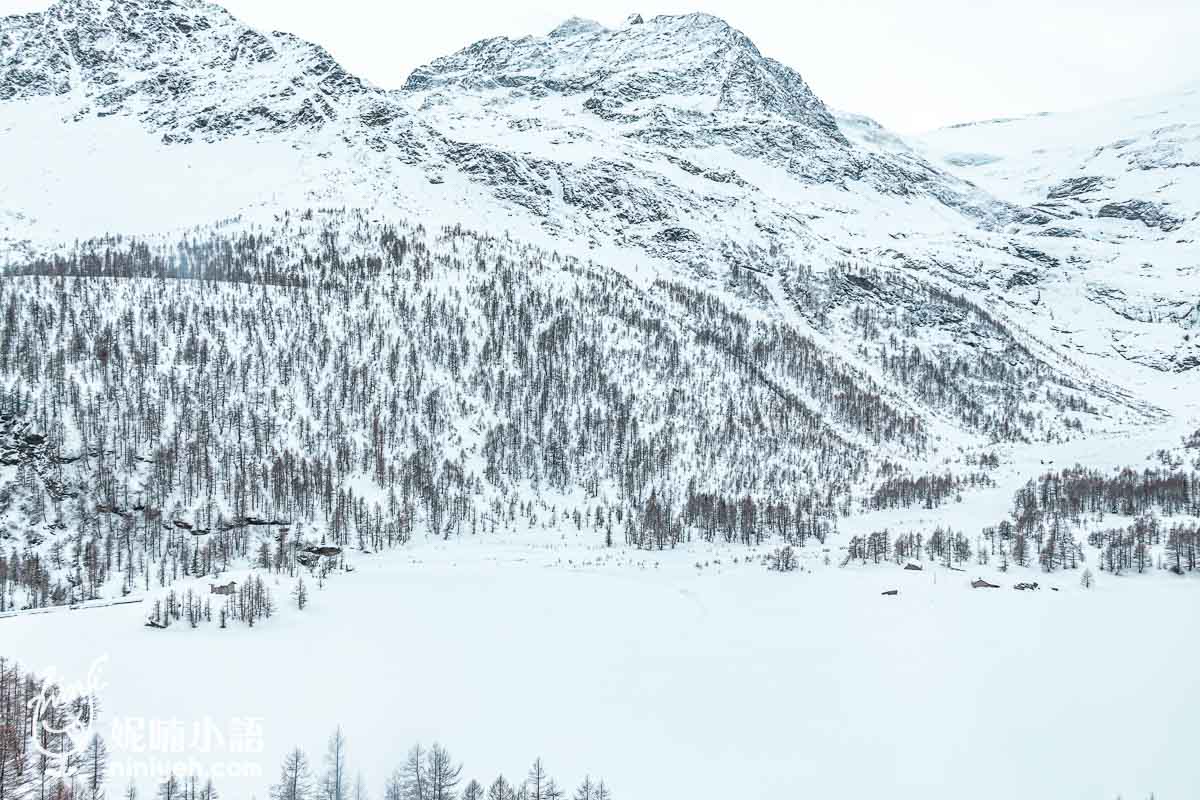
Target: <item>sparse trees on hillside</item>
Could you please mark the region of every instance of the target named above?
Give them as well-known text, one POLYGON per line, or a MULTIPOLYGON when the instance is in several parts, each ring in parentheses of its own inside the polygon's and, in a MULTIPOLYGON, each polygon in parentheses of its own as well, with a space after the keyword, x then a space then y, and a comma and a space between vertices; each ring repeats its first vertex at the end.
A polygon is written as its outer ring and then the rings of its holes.
MULTIPOLYGON (((335 561, 299 562, 303 546, 312 542, 374 551, 403 543, 415 534, 448 537, 548 523, 555 497, 582 490, 583 508, 558 509, 597 537, 660 550, 697 538, 757 545, 774 535, 795 546, 827 538, 884 451, 890 460, 925 454, 930 440, 921 414, 794 324, 748 313, 739 301, 672 279, 637 288, 610 270, 453 227, 434 232, 402 222, 376 223, 362 211, 284 214, 270 231, 221 226, 174 242, 107 236, 17 267, 0 286, 0 451, 16 470, 0 501, 64 546, 3 552, 0 604, 32 607, 90 599, 114 579, 126 593, 188 576, 215 575, 242 561, 293 577, 305 567, 320 581, 335 561)), ((822 327, 861 333, 870 361, 932 413, 949 413, 965 427, 1007 441, 1049 434, 1048 408, 1087 414, 1086 401, 1010 336, 1002 323, 968 300, 900 275, 843 266, 825 274, 799 267, 782 272, 784 289, 822 327), (930 320, 950 320, 993 343, 969 358, 916 344, 930 320)), ((987 475, 912 477, 889 471, 865 502, 878 508, 943 502, 987 475)))

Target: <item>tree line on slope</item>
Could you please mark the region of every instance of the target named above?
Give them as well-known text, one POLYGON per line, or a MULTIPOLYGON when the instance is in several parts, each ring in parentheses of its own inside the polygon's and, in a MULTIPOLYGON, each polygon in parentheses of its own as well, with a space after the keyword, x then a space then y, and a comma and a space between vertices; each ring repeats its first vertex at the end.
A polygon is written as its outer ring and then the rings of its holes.
MULTIPOLYGON (((437 742, 427 748, 418 744, 409 749, 401 763, 387 777, 382 788, 382 800, 612 800, 612 792, 603 780, 585 776, 572 793, 565 789, 551 776, 540 758, 534 760, 524 780, 511 781, 501 774, 486 785, 474 779, 464 779, 462 763, 456 763, 447 749, 437 742)), ((305 751, 297 746, 287 754, 281 766, 278 782, 271 787, 270 800, 367 800, 370 791, 360 771, 351 779, 347 753, 347 738, 339 726, 328 740, 320 775, 316 774, 305 751)))
MULTIPOLYGON (((249 537, 227 526, 254 516, 286 520, 320 540, 374 550, 407 540, 415 531, 442 537, 527 524, 525 494, 573 495, 588 515, 620 511, 642 530, 641 516, 651 495, 664 507, 683 508, 689 483, 729 508, 749 496, 757 503, 830 514, 871 466, 859 435, 906 452, 924 447, 918 419, 899 415, 871 388, 807 342, 674 286, 641 291, 614 272, 451 228, 434 237, 401 224, 382 226, 349 213, 320 224, 287 219, 274 234, 215 232, 187 239, 169 257, 128 239, 98 241, 0 284, 0 458, 17 470, 0 488, 0 536, 26 540, 32 551, 8 556, 9 585, 28 585, 36 604, 84 600, 116 572, 130 591, 189 533, 207 532, 208 542, 189 549, 221 567, 246 553, 249 537), (36 547, 46 537, 69 540, 48 555, 36 547), (258 280, 277 275, 303 275, 304 281, 258 280)), ((726 524, 705 523, 706 536, 726 524)))
POLYGON ((1011 517, 981 530, 973 543, 964 533, 937 527, 931 534, 907 533, 898 536, 885 529, 849 539, 845 563, 932 561, 956 568, 972 562, 985 566, 995 561, 1001 569, 1036 566, 1046 572, 1079 568, 1087 561, 1081 540, 1076 535, 1088 521, 1102 521, 1106 515, 1132 518, 1126 526, 1100 528, 1087 532, 1086 543, 1096 549, 1099 569, 1116 574, 1129 570, 1168 569, 1180 575, 1200 568, 1200 526, 1184 520, 1166 527, 1157 515, 1200 517, 1200 474, 1161 469, 1122 469, 1110 474, 1080 466, 1044 473, 1015 492, 1011 517), (1156 547, 1163 550, 1155 560, 1156 547))
POLYGON ((1028 528, 1054 516, 1078 518, 1085 514, 1111 514, 1134 516, 1154 510, 1167 515, 1187 514, 1195 516, 1200 515, 1200 474, 1152 468, 1140 471, 1127 467, 1110 475, 1097 470, 1079 465, 1053 473, 1048 473, 1028 482, 1014 497, 1014 520, 1018 527, 1028 528))
POLYGON ((866 509, 874 511, 883 509, 906 508, 918 505, 926 509, 933 509, 952 499, 960 501, 962 491, 995 485, 992 479, 986 472, 971 472, 965 477, 948 472, 941 475, 932 474, 915 477, 906 474, 884 477, 864 500, 863 504, 866 509))
POLYGON ((1129 569, 1141 573, 1153 567, 1169 569, 1176 574, 1194 571, 1200 564, 1200 527, 1193 523, 1175 523, 1166 528, 1153 513, 1141 515, 1126 527, 1108 528, 1088 533, 1088 543, 1099 549, 1101 569, 1115 574, 1129 569), (1153 550, 1161 545, 1163 549, 1155 563, 1153 550))
POLYGON ((1105 409, 1096 406, 1091 398, 1114 396, 1107 387, 1086 385, 1070 376, 1067 364, 1050 364, 1015 335, 1010 325, 968 296, 944 289, 905 270, 890 270, 839 263, 823 273, 802 265, 784 271, 784 287, 798 312, 816 328, 849 344, 857 355, 880 369, 894 385, 924 406, 957 419, 963 429, 996 441, 1056 441, 1070 438, 1085 429, 1083 421, 1096 419, 1105 409))
MULTIPOLYGON (((379 224, 357 211, 282 214, 274 228, 254 229, 235 220, 168 243, 106 237, 24 266, 0 285, 0 463, 16 468, 0 481, 0 539, 9 539, 5 607, 77 602, 117 579, 126 593, 167 574, 215 574, 249 555, 260 539, 241 522, 257 518, 290 522, 295 542, 305 539, 375 551, 420 535, 447 537, 531 526, 565 506, 600 526, 602 540, 659 549, 692 539, 757 542, 774 531, 788 541, 825 537, 867 480, 884 478, 867 503, 883 507, 946 500, 952 489, 941 477, 898 477, 885 464, 926 452, 930 437, 920 413, 795 326, 754 313, 728 297, 665 279, 640 288, 614 271, 451 227, 434 234, 402 222, 379 224)), ((942 395, 970 382, 977 402, 1018 412, 1000 373, 969 377, 960 364, 921 374, 892 371, 911 398, 940 413, 942 395)), ((906 290, 1000 338, 1002 326, 960 299, 906 290)), ((998 352, 1020 360, 1025 398, 1043 375, 1011 341, 998 352)), ((1032 429, 994 430, 996 438, 1025 438, 1032 429)))
MULTIPOLYGON (((995 529, 1001 541, 1011 543, 1008 551, 1014 561, 1023 565, 1033 558, 1046 570, 1079 565, 1080 547, 1072 532, 1089 519, 1101 520, 1107 515, 1137 518, 1126 528, 1091 531, 1087 541, 1100 550, 1100 568, 1113 573, 1136 568, 1140 573, 1150 566, 1151 548, 1160 544, 1160 526, 1155 515, 1200 517, 1200 473, 1152 468, 1137 470, 1126 467, 1110 474, 1078 465, 1055 472, 1048 472, 1024 485, 1015 495, 1011 521, 1005 520, 995 529)), ((1168 543, 1172 554, 1178 553, 1177 571, 1183 571, 1189 547, 1194 547, 1195 527, 1180 523, 1172 527, 1168 543)))

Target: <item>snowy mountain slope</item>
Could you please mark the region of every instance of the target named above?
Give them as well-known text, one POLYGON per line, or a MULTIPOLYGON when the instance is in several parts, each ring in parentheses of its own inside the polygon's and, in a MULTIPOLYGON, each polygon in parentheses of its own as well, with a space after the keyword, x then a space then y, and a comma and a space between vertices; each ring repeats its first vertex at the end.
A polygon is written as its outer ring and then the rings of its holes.
POLYGON ((380 92, 347 75, 323 49, 282 33, 260 34, 239 23, 220 7, 201 2, 111 2, 107 0, 66 0, 40 13, 5 18, 0 25, 0 136, 4 145, 3 192, 6 212, 20 214, 18 224, 5 225, 10 247, 27 254, 35 241, 68 240, 115 230, 145 232, 220 219, 248 206, 274 206, 330 193, 333 186, 361 181, 352 152, 361 148, 411 162, 405 115, 380 92))
POLYGON ((797 73, 762 55, 746 37, 716 17, 696 14, 658 18, 612 30, 576 20, 544 37, 486 40, 415 71, 405 86, 410 109, 454 146, 445 154, 448 163, 568 235, 616 241, 706 272, 747 257, 729 254, 728 241, 749 252, 775 250, 824 266, 840 256, 876 260, 883 247, 894 248, 899 230, 923 240, 995 225, 1013 210, 920 160, 857 148, 845 138, 831 114, 797 73))
POLYGON ((1119 198, 1123 191, 1138 194, 1158 193, 1163 204, 1177 207, 1165 229, 1170 230, 1197 214, 1193 170, 1200 165, 1200 131, 1195 119, 1200 110, 1200 84, 1186 89, 1118 102, 1092 109, 960 124, 934 131, 916 140, 919 146, 1002 199, 1029 205, 1050 201, 1075 199, 1086 204, 1097 203, 1096 193, 1119 198))
MULTIPOLYGON (((916 146, 931 158, 1003 199, 1036 211, 1017 222, 1013 230, 1040 243, 1036 246, 1061 261, 1074 276, 1068 282, 1049 274, 1032 285, 1045 292, 1043 305, 1054 310, 1072 293, 1083 294, 1094 312, 1098 306, 1111 312, 1104 324, 1118 353, 1154 366, 1182 371, 1200 364, 1195 332, 1200 320, 1200 260, 1197 255, 1195 227, 1200 213, 1200 87, 1120 102, 1092 110, 963 124, 939 130, 920 138, 916 146)), ((1094 330, 1063 331, 1076 342, 1094 334, 1094 330)))
POLYGON ((271 135, 324 128, 350 117, 375 130, 403 115, 386 105, 383 95, 347 73, 323 49, 279 31, 264 35, 235 22, 223 9, 206 3, 165 0, 133 3, 110 0, 71 0, 53 4, 44 13, 5 18, 0 98, 7 101, 49 97, 68 97, 76 107, 74 119, 123 115, 137 117, 149 130, 162 132, 163 142, 216 141, 244 134, 271 135))
POLYGON ((266 220, 280 207, 351 205, 469 224, 626 267, 633 258, 662 271, 719 279, 770 254, 822 271, 841 261, 916 272, 1010 310, 1013 321, 1052 343, 1083 342, 1078 358, 1102 364, 1120 352, 1151 366, 1180 370, 1190 365, 1189 346, 1159 314, 1124 315, 1110 292, 1085 292, 1078 336, 1047 317, 1034 282, 1060 280, 1065 259, 1048 254, 1038 238, 1005 226, 1039 214, 996 199, 906 149, 863 141, 864 118, 835 117, 796 72, 761 54, 744 35, 708 15, 666 16, 610 30, 583 20, 568 21, 547 36, 486 40, 415 71, 401 91, 382 91, 347 75, 322 49, 283 34, 254 32, 216 6, 192 0, 132 3, 127 0, 61 0, 44 13, 6 18, 0 29, 0 134, 4 139, 2 237, 17 258, 49 243, 116 231, 148 233, 252 210, 266 220), (105 186, 103 204, 92 193, 105 186))
POLYGON ((825 308, 817 327, 843 329, 864 343, 855 361, 807 328, 738 309, 765 291, 751 272, 713 291, 660 279, 644 287, 603 266, 449 228, 433 236, 417 225, 375 223, 361 212, 305 212, 265 228, 234 221, 176 239, 85 241, 67 254, 24 266, 0 285, 4 346, 0 350, 0 398, 4 403, 0 538, 40 540, 79 522, 152 514, 207 530, 249 517, 291 519, 341 542, 351 529, 457 531, 528 491, 554 498, 584 491, 590 505, 636 514, 652 493, 667 505, 702 492, 729 502, 750 493, 764 502, 803 504, 817 518, 853 507, 880 476, 922 471, 965 450, 1068 439, 1137 417, 1129 398, 1097 395, 1101 387, 1072 383, 980 308, 954 295, 874 273, 838 269, 824 276, 798 273, 789 284, 807 293, 787 300, 798 309, 825 308), (312 491, 378 511, 354 522, 304 497, 312 491), (439 501, 419 508, 416 497, 452 496, 453 514, 439 501), (954 356, 957 345, 973 349, 971 362, 954 356))
MULTIPOLYGON (((1103 297, 1075 291, 1073 268, 1038 247, 1019 221, 1039 212, 998 200, 928 161, 866 118, 832 114, 796 72, 762 55, 746 37, 715 17, 699 14, 635 20, 613 31, 576 19, 543 37, 486 40, 415 71, 401 91, 383 91, 348 76, 322 49, 281 33, 257 34, 216 6, 194 0, 61 0, 45 12, 0 21, 0 180, 9 263, 32 276, 26 309, 38 309, 58 265, 30 261, 39 253, 58 253, 86 283, 108 273, 94 265, 155 263, 177 276, 182 254, 227 251, 231 240, 258 242, 232 261, 254 282, 263 249, 312 286, 311 253, 343 266, 377 260, 389 219, 405 230, 464 222, 476 230, 543 246, 539 260, 566 255, 590 259, 625 282, 628 304, 665 325, 659 357, 704 363, 709 346, 750 372, 744 387, 710 378, 696 413, 702 426, 758 391, 777 397, 833 444, 770 439, 781 460, 770 481, 744 480, 767 495, 789 475, 808 482, 820 472, 850 498, 884 468, 921 473, 967 449, 998 442, 1055 441, 1150 420, 1176 404, 1160 390, 1175 379, 1120 364, 1094 334, 1114 318, 1138 329, 1125 354, 1163 369, 1183 369, 1170 318, 1122 318, 1103 297), (135 251, 116 238, 62 245, 97 234, 154 234, 135 251), (308 223, 312 206, 370 208, 308 223), (1088 342, 1083 351, 1060 348, 1074 334, 1088 342), (1058 286, 1062 305, 1040 300, 1058 286), (1057 321, 1070 302, 1071 330, 1057 321), (186 227, 236 215, 233 223, 186 227), (1141 358, 1148 337, 1158 348, 1141 358)), ((35 394, 38 354, 7 380, 35 394)), ((449 404, 463 425, 479 398, 449 404)), ((469 450, 443 459, 470 476, 469 450)), ((703 453, 671 482, 680 493, 690 471, 712 454, 703 453)), ((73 427, 42 413, 41 428, 73 427)), ((575 301, 572 312, 590 319, 596 309, 575 301)), ((599 407, 614 414, 621 404, 605 397, 599 407)), ((220 334, 205 327, 194 334, 210 342, 220 334)), ((708 441, 697 428, 679 440, 708 441)), ((742 491, 733 477, 719 491, 742 491)), ((724 467, 739 476, 739 455, 724 467)), ((33 324, 18 313, 13 330, 33 324)), ((424 331, 413 338, 437 350, 424 331)), ((753 435, 746 453, 765 444, 753 435)), ((641 503, 640 490, 620 502, 641 503)))
MULTIPOLYGON (((264 36, 242 26, 217 7, 197 2, 168 2, 148 6, 104 0, 63 0, 42 15, 26 15, 5 26, 5 76, 0 100, 63 99, 53 113, 77 122, 94 122, 114 115, 135 117, 166 144, 248 137, 260 142, 302 141, 329 158, 319 139, 337 140, 409 163, 424 157, 436 182, 441 164, 544 217, 550 197, 562 198, 553 225, 600 210, 614 211, 616 226, 667 221, 681 202, 699 214, 744 199, 697 196, 714 183, 747 184, 730 171, 701 170, 684 159, 662 159, 663 154, 691 144, 768 161, 807 184, 864 180, 887 194, 909 194, 917 183, 961 206, 974 191, 927 168, 906 169, 868 157, 848 146, 828 112, 796 73, 762 56, 746 38, 718 19, 701 15, 661 18, 614 33, 576 23, 537 40, 489 40, 415 72, 401 94, 378 91, 345 74, 323 50, 278 33, 264 36), (633 162, 598 157, 586 147, 552 147, 581 139, 593 142, 612 155, 616 143, 644 141, 651 146, 626 153, 633 162), (489 108, 480 124, 499 123, 485 136, 472 135, 461 122, 483 103, 489 108), (448 108, 449 122, 428 108, 446 103, 448 86, 464 109, 448 108), (615 195, 637 185, 644 177, 647 190, 626 200, 615 195), (664 177, 660 165, 636 163, 648 155, 670 167, 664 177), (531 152, 530 145, 552 138, 544 153, 531 152), (411 118, 400 109, 401 102, 420 107, 411 118)), ((649 235, 667 233, 658 243, 685 244, 702 233, 655 224, 634 241, 653 249, 649 235)), ((377 158, 362 171, 375 174, 388 168, 377 158)), ((777 222, 795 215, 776 210, 777 222)))

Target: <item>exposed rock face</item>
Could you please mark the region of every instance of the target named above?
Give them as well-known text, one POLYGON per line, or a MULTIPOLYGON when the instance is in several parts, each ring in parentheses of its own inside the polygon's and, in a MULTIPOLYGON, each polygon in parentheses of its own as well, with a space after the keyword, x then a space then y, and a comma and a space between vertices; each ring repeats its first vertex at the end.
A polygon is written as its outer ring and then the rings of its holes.
POLYGON ((1081 176, 1066 179, 1050 189, 1046 196, 1050 199, 1061 199, 1075 197, 1102 189, 1112 182, 1101 176, 1081 176))
POLYGON ((836 140, 843 140, 835 120, 797 72, 761 55, 751 41, 720 19, 704 14, 657 17, 645 24, 637 17, 621 30, 611 31, 573 19, 545 37, 513 40, 501 37, 485 40, 415 71, 404 86, 408 91, 467 90, 507 90, 535 97, 582 95, 583 105, 602 116, 633 121, 653 119, 656 110, 670 109, 714 122, 733 115, 777 118, 809 126, 836 140))
POLYGON ((584 34, 601 32, 606 29, 598 23, 594 21, 578 17, 572 17, 559 25, 548 35, 552 37, 566 37, 584 34))
POLYGON ((1163 204, 1144 200, 1128 200, 1126 201, 1106 204, 1097 211, 1097 216, 1101 217, 1116 218, 1141 222, 1151 228, 1158 228, 1166 232, 1174 231, 1183 224, 1183 220, 1167 212, 1163 204))
POLYGON ((322 558, 334 559, 341 554, 342 549, 336 546, 316 545, 306 545, 296 550, 296 558, 297 562, 310 569, 318 565, 322 558))
MULTIPOLYGON (((77 494, 77 486, 57 467, 75 462, 76 456, 63 456, 58 449, 50 444, 44 434, 30 429, 28 420, 18 413, 6 412, 0 414, 0 467, 14 467, 27 469, 50 498, 57 501, 73 497, 77 494)), ((0 512, 7 502, 0 489, 0 512)))
POLYGON ((42 13, 4 19, 0 43, 0 101, 52 96, 70 97, 78 105, 77 117, 131 114, 140 117, 149 129, 162 132, 164 143, 219 140, 240 135, 260 135, 319 129, 345 121, 378 128, 403 116, 398 105, 344 70, 324 49, 282 32, 260 33, 241 24, 220 7, 195 0, 61 0, 42 13))
POLYGON ((42 446, 45 440, 43 435, 28 432, 20 417, 10 413, 0 414, 0 466, 17 466, 34 462, 45 457, 42 446))
POLYGON ((945 161, 952 166, 961 167, 974 167, 987 165, 1001 160, 999 157, 986 154, 974 153, 953 153, 945 156, 945 161))
MULTIPOLYGON (((996 213, 997 204, 982 200, 972 188, 934 169, 911 152, 903 159, 886 150, 864 151, 850 144, 835 118, 796 71, 762 55, 745 35, 709 14, 658 17, 613 31, 582 20, 570 20, 545 37, 487 39, 414 71, 404 87, 429 114, 430 124, 451 136, 448 123, 460 129, 484 127, 495 116, 518 118, 526 140, 572 140, 640 161, 667 160, 677 164, 681 150, 693 150, 725 162, 727 156, 765 162, 805 182, 842 184, 861 180, 880 192, 902 196, 921 194, 978 217, 996 213), (598 120, 577 119, 580 108, 598 120)), ((708 168, 705 175, 722 175, 721 181, 741 181, 736 171, 708 168)), ((878 136, 890 136, 870 120, 860 117, 861 126, 874 126, 878 136)))

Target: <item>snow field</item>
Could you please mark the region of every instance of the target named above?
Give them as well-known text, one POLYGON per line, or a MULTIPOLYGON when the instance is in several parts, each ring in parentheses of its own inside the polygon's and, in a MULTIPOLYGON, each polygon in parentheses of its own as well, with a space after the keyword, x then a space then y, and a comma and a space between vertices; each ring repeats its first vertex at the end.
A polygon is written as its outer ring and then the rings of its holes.
MULTIPOLYGON (((0 650, 32 667, 56 666, 61 676, 84 675, 92 658, 108 653, 100 730, 122 717, 195 721, 262 717, 264 751, 256 759, 265 777, 217 781, 225 797, 264 797, 286 750, 299 743, 319 765, 326 735, 340 722, 349 737, 351 769, 363 771, 374 793, 413 742, 441 740, 485 786, 499 772, 518 778, 538 754, 561 783, 573 785, 586 773, 604 776, 620 798, 814 797, 1035 798, 1195 797, 1200 787, 1192 762, 1200 703, 1194 690, 1195 630, 1200 618, 1193 581, 1100 577, 1096 588, 1085 592, 1075 571, 1043 576, 1040 592, 1013 592, 1011 574, 997 590, 971 590, 973 573, 823 566, 818 548, 807 548, 800 573, 772 574, 738 548, 687 547, 673 553, 609 551, 541 536, 541 544, 476 540, 414 544, 402 552, 356 559, 356 571, 311 588, 309 607, 295 610, 286 578, 274 589, 281 612, 256 627, 144 629, 145 607, 129 606, 0 620, 0 650)), ((204 764, 231 757, 189 753, 204 764)), ((112 744, 114 761, 132 757, 112 744)))

